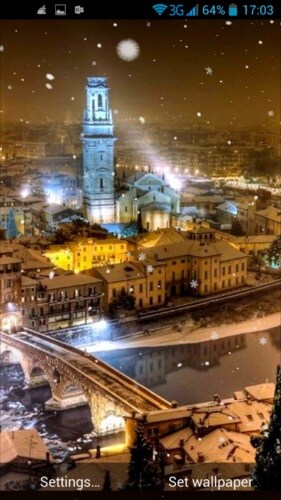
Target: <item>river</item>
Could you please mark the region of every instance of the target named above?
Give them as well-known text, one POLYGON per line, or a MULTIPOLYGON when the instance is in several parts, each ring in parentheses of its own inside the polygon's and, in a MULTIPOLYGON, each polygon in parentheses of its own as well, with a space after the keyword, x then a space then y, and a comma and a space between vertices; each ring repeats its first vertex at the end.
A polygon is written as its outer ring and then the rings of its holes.
MULTIPOLYGON (((189 404, 212 400, 214 394, 219 394, 221 398, 231 397, 234 391, 242 389, 246 386, 262 383, 267 381, 274 382, 276 365, 281 362, 281 332, 279 327, 267 331, 250 333, 193 344, 153 348, 143 348, 95 352, 95 355, 169 400, 176 400, 180 405, 189 404)), ((58 461, 63 460, 70 453, 79 453, 88 448, 97 446, 88 406, 61 412, 44 412, 44 402, 51 397, 50 388, 46 386, 30 390, 23 390, 24 380, 20 365, 1 366, 0 374, 1 418, 2 429, 36 428, 50 448, 51 453, 58 461)), ((101 445, 111 444, 123 441, 123 432, 113 436, 101 438, 101 445)))

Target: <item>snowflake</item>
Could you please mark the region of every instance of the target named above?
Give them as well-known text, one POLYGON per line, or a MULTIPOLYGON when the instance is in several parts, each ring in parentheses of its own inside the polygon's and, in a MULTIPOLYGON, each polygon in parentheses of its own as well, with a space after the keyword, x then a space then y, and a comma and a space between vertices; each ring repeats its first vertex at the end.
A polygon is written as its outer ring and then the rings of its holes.
POLYGON ((119 25, 115 22, 114 24, 113 22, 113 26, 116 27, 119 25))
POLYGON ((53 88, 51 84, 47 83, 45 84, 47 85, 45 85, 47 89, 51 90, 53 88))
POLYGON ((198 287, 198 283, 197 280, 192 280, 190 283, 191 288, 197 288, 198 287))
POLYGON ((97 46, 97 48, 102 48, 102 44, 100 43, 98 43, 97 46))
POLYGON ((146 254, 144 253, 140 253, 138 257, 138 258, 140 261, 144 261, 146 258, 146 254))
POLYGON ((113 111, 114 115, 118 115, 119 111, 120 110, 116 109, 113 111))
POLYGON ((52 73, 47 73, 46 75, 46 79, 50 80, 54 80, 55 79, 54 75, 50 74, 52 73))
POLYGON ((258 42, 259 45, 262 45, 263 43, 262 39, 261 41, 260 39, 258 42))
POLYGON ((177 364, 178 369, 179 368, 182 367, 182 363, 181 362, 177 364))
POLYGON ((7 88, 9 89, 7 90, 9 90, 13 89, 12 88, 11 84, 10 86, 9 84, 7 88))
POLYGON ((145 122, 145 118, 141 116, 140 115, 139 120, 143 125, 145 122))
POLYGON ((264 345, 267 344, 267 339, 265 337, 261 337, 259 340, 260 345, 264 345))
POLYGON ((200 117, 201 117, 201 112, 197 112, 197 116, 200 117))
POLYGON ((0 48, 0 52, 3 52, 4 50, 4 45, 1 45, 0 48))
POLYGON ((211 335, 211 339, 215 341, 216 340, 219 338, 219 333, 217 332, 213 332, 211 335))
POLYGON ((131 256, 131 252, 129 250, 127 253, 126 251, 126 256, 130 257, 131 256))
POLYGON ((245 68, 248 69, 249 69, 249 65, 245 65, 245 68))
POLYGON ((226 23, 224 24, 228 25, 232 25, 232 21, 226 21, 226 23))
POLYGON ((92 65, 94 66, 98 63, 96 61, 92 61, 92 65))
POLYGON ((139 55, 140 50, 139 46, 137 42, 131 39, 125 39, 118 43, 117 48, 117 53, 120 58, 125 61, 132 61, 138 57, 139 55))
POLYGON ((273 117, 274 115, 274 111, 273 110, 269 110, 268 112, 268 116, 273 117))
POLYGON ((147 265, 146 270, 148 273, 153 273, 153 272, 154 269, 152 265, 147 265))
POLYGON ((146 27, 149 28, 151 27, 151 22, 148 21, 146 24, 146 27))
POLYGON ((212 75, 213 73, 213 69, 210 67, 208 65, 205 69, 206 73, 206 75, 212 75))
POLYGON ((219 439, 220 444, 221 443, 224 443, 226 441, 224 437, 222 435, 219 439))
POLYGON ((110 269, 106 269, 106 273, 110 274, 108 273, 110 273, 110 269))
POLYGON ((210 364, 209 360, 208 362, 207 360, 205 363, 206 366, 209 366, 210 364))

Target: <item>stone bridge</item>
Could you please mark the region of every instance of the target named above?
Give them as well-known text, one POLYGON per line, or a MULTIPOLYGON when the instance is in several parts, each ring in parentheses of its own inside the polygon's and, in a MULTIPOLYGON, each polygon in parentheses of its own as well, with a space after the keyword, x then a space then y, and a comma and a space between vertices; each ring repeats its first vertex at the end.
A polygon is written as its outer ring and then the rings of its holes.
MULTIPOLYGON (((20 363, 24 373, 26 388, 32 388, 48 383, 52 393, 52 398, 44 404, 46 409, 61 410, 82 405, 88 404, 91 412, 93 426, 97 434, 109 434, 124 426, 124 418, 130 427, 129 418, 135 413, 146 414, 152 411, 171 408, 172 404, 152 391, 95 357, 47 336, 25 328, 23 332, 12 334, 0 333, 0 354, 2 362, 15 363, 20 363)), ((129 436, 126 435, 126 442, 130 441, 129 436)))

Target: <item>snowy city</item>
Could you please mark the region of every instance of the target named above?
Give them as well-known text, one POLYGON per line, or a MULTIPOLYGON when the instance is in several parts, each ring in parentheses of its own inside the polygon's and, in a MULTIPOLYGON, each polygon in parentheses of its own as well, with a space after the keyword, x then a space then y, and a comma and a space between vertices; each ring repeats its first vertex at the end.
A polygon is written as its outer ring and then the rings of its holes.
MULTIPOLYGON (((1 89, 0 120, 0 491, 84 491, 281 490, 281 325, 280 306, 281 264, 280 21, 271 19, 153 20, 64 20, 63 4, 56 7, 60 20, 1 20, 0 41, 1 89)), ((44 17, 46 8, 38 5, 38 15, 44 17)))

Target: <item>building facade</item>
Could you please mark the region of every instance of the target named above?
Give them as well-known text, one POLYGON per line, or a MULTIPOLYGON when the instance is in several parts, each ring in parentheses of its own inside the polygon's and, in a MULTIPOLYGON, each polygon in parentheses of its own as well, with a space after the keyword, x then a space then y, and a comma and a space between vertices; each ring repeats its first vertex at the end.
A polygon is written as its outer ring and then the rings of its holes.
POLYGON ((166 296, 165 287, 165 265, 159 261, 149 265, 141 262, 128 262, 115 265, 102 267, 92 270, 91 273, 103 282, 103 308, 106 313, 110 312, 110 306, 114 300, 120 296, 123 292, 129 295, 133 295, 135 299, 135 308, 140 310, 146 308, 159 307, 165 305, 166 296))
POLYGON ((112 113, 109 107, 109 90, 107 82, 107 78, 100 77, 96 78, 89 77, 87 80, 86 93, 86 106, 84 114, 82 141, 83 149, 83 180, 84 202, 84 210, 85 216, 90 223, 107 223, 115 221, 114 161, 114 142, 112 113))
POLYGON ((45 256, 56 266, 67 271, 71 270, 72 271, 78 272, 90 269, 99 266, 107 264, 116 264, 127 260, 127 255, 128 241, 116 238, 109 238, 97 240, 90 238, 83 238, 63 244, 51 245, 45 253, 45 256))
POLYGON ((99 319, 101 314, 102 302, 102 284, 100 280, 89 276, 72 274, 68 274, 53 277, 51 276, 40 280, 31 278, 27 276, 23 276, 22 280, 21 301, 23 323, 25 327, 29 327, 42 332, 55 330, 68 327, 90 323, 99 319))
POLYGON ((1 330, 7 333, 12 333, 19 330, 21 327, 21 312, 20 308, 21 286, 21 263, 19 259, 15 258, 13 248, 6 245, 4 241, 0 241, 0 330, 1 330))
POLYGON ((281 210, 273 206, 268 206, 267 208, 256 212, 255 215, 255 230, 256 234, 274 235, 277 236, 281 234, 281 210))

